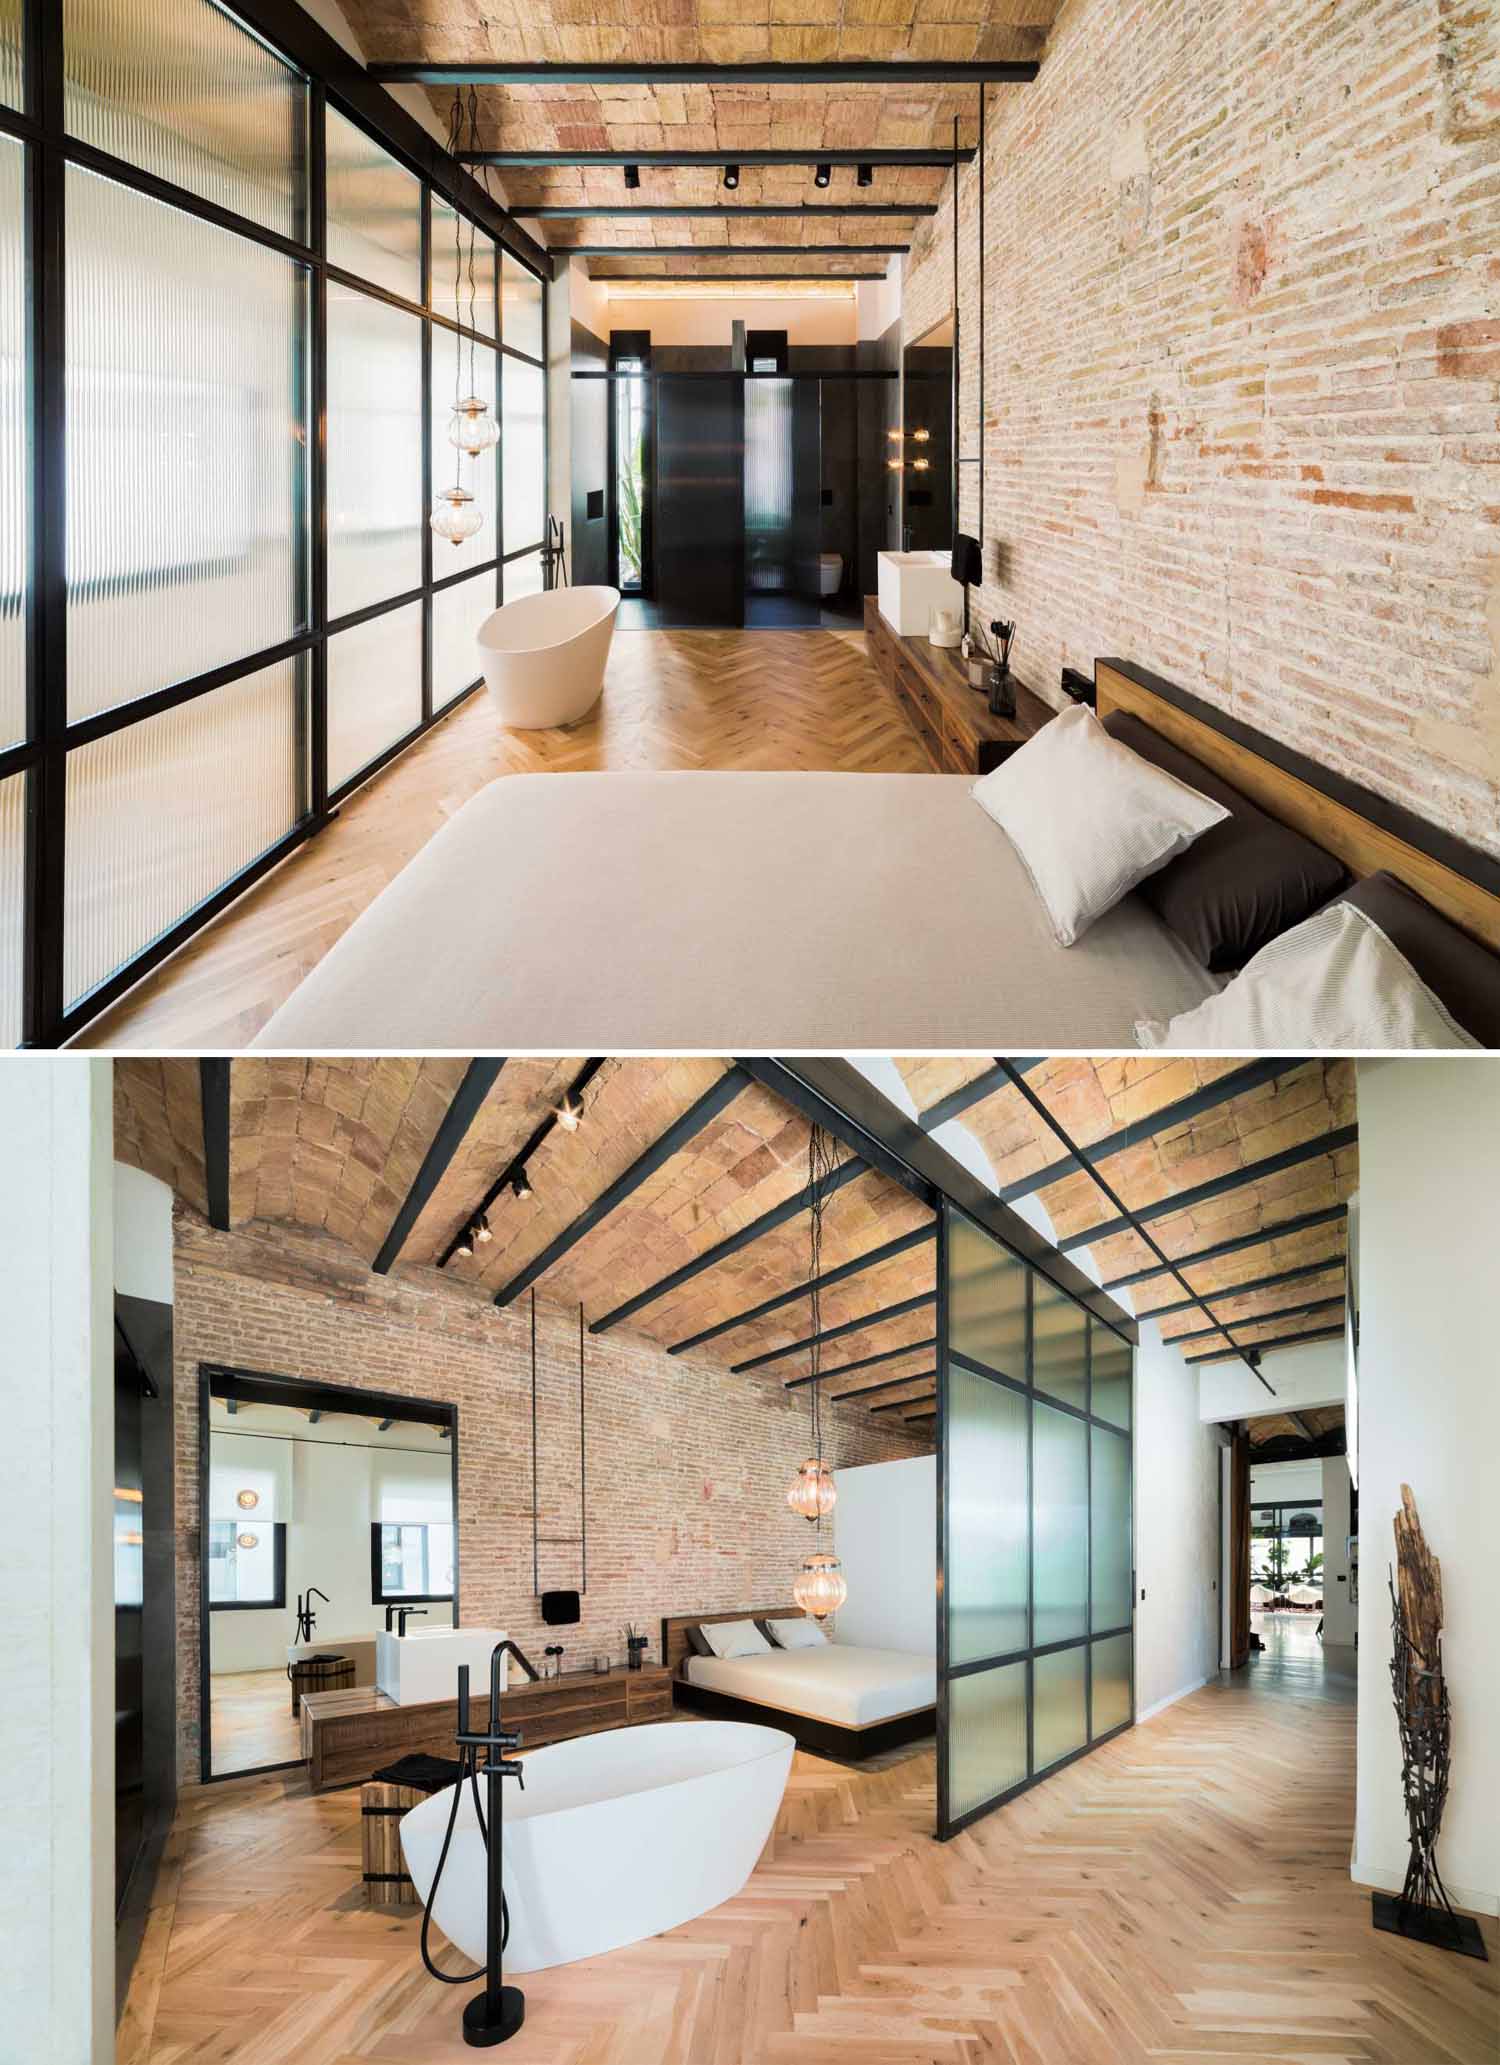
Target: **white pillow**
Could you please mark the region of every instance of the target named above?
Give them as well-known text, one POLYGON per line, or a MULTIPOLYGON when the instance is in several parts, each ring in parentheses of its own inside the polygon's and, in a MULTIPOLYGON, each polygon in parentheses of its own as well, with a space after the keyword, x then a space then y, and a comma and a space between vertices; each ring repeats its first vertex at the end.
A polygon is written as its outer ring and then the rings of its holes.
POLYGON ((975 783, 970 793, 1008 836, 1032 880, 1060 945, 1069 946, 1142 880, 1162 868, 1202 834, 1231 815, 1226 808, 1159 769, 1110 736, 1090 709, 1080 704, 1054 718, 1006 761, 975 783))
POLYGON ((1166 1024, 1141 1020, 1135 1030, 1142 1047, 1168 1047, 1198 1053, 1220 1050, 1298 1051, 1329 1050, 1479 1049, 1481 1044, 1460 1027, 1386 936, 1361 909, 1341 900, 1287 931, 1260 950, 1224 990, 1166 1024))
POLYGON ((790 1617, 766 1620, 765 1625, 777 1645, 784 1649, 808 1648, 826 1645, 828 1639, 823 1629, 813 1619, 790 1617))
POLYGON ((751 1619, 729 1622, 705 1624, 699 1629, 715 1656, 727 1660, 733 1658, 771 1652, 771 1646, 755 1626, 751 1619))

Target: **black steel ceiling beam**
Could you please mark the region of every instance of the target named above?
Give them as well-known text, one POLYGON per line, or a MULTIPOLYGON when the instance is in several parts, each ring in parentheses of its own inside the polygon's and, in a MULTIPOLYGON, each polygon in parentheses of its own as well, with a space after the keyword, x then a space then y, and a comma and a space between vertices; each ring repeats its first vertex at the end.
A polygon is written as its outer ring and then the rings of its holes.
MULTIPOLYGON (((809 1208, 811 1193, 810 1185, 775 1207, 619 1305, 590 1325, 590 1333, 601 1333, 626 1320, 651 1303, 677 1289, 696 1276, 724 1262, 809 1208)), ((856 1157, 835 1168, 822 1187, 825 1198, 866 1172, 864 1164, 856 1157)), ((697 1336, 670 1347, 668 1353, 678 1354, 696 1344, 697 1336)))
MULTIPOLYGON (((820 1288, 826 1290, 936 1238, 936 1221, 911 1231, 827 1271, 817 1280, 820 1288)), ((669 1353, 677 1354, 748 1325, 787 1305, 809 1296, 813 1285, 810 1279, 800 1283, 709 1327, 670 1348, 669 1353)))
POLYGON ((1028 84, 1035 80, 1039 67, 1036 61, 994 60, 967 61, 862 59, 790 61, 555 62, 496 59, 471 61, 423 59, 376 62, 366 66, 366 76, 381 85, 410 84, 429 86, 661 86, 665 85, 752 86, 801 85, 843 86, 865 84, 901 90, 913 85, 1028 84))
POLYGON ((674 1123, 529 1263, 494 1295, 494 1303, 501 1308, 510 1304, 545 1273, 719 1115, 746 1088, 748 1079, 743 1069, 735 1065, 724 1072, 674 1123))
POLYGON ((927 1394, 919 1394, 907 1399, 890 1401, 867 1409, 872 1413, 886 1413, 898 1411, 909 1407, 935 1403, 936 1395, 935 1391, 927 1394))
MULTIPOLYGON (((1121 1208, 1116 1217, 1068 1237, 1058 1244, 1065 1253, 1125 1231, 1139 1231, 1140 1224, 1189 1209, 1324 1156, 1330 1156, 1358 1142, 1357 1124, 1330 1130, 1311 1139, 1130 1212, 1121 1208)), ((1101 1188, 1105 1187, 1096 1172, 1091 1172, 1101 1188)))
MULTIPOLYGON (((1310 1342, 1344 1338, 1344 1328, 1340 1326, 1297 1332, 1249 1344, 1256 1353, 1265 1353, 1273 1349, 1310 1342)), ((1189 1365, 1235 1359, 1244 1351, 1232 1350, 1221 1350, 1185 1357, 1189 1365)))
MULTIPOLYGON (((936 1290, 916 1295, 809 1336, 778 1349, 766 1352, 731 1366, 732 1373, 738 1374, 759 1369, 822 1344, 884 1324, 936 1303, 936 1290)), ((838 1373, 822 1371, 821 1378, 838 1373)))
MULTIPOLYGON (((530 1160, 560 1123, 554 1107, 537 1125, 521 1148, 514 1154, 471 1213, 466 1216, 439 1258, 437 1266, 444 1269, 453 1260, 469 1228, 490 1210, 526 1167, 530 1160)), ((565 1101, 577 1104, 587 1087, 604 1064, 604 1057, 590 1057, 576 1074, 565 1092, 565 1101)))
MULTIPOLYGON (((998 1060, 992 1067, 919 1113, 918 1122, 924 1131, 933 1131, 1007 1085, 1010 1079, 1004 1066, 998 1060)), ((1011 1064, 1023 1074, 1040 1065, 1041 1057, 1015 1057, 1011 1064)))
MULTIPOLYGON (((1281 1287, 1335 1270, 1345 1271, 1346 1259, 1342 1253, 1330 1257, 1252 1279, 1244 1283, 1217 1288, 1210 1294, 1222 1300, 1230 1300, 1264 1290, 1281 1287)), ((1140 1311, 1137 1317, 1142 1321, 1158 1319, 1195 1307, 1198 1303, 1196 1296, 1189 1296, 1167 1304, 1140 1311)))
POLYGON ((505 1065, 504 1056, 471 1060, 450 1102, 372 1266, 374 1273, 389 1273, 422 1210, 432 1196, 475 1117, 505 1065))
POLYGON ((706 218, 735 217, 767 218, 841 217, 852 215, 901 218, 935 216, 938 211, 936 203, 851 201, 842 203, 668 203, 636 204, 610 203, 520 206, 511 210, 516 219, 557 220, 614 217, 655 219, 679 217, 706 218))
POLYGON ((879 168, 951 169, 954 163, 971 164, 977 154, 974 147, 961 148, 957 154, 950 148, 826 149, 814 146, 805 148, 612 151, 527 151, 487 150, 459 151, 458 162, 516 169, 608 169, 633 165, 641 168, 805 166, 857 167, 864 164, 879 168))
POLYGON ((200 1058, 199 1066, 207 1216, 211 1226, 220 1231, 230 1230, 230 1083, 231 1061, 228 1057, 200 1058))
MULTIPOLYGON (((873 1353, 832 1368, 823 1368, 818 1374, 818 1381, 829 1381, 870 1368, 886 1364, 900 1358, 920 1353, 936 1347, 936 1335, 894 1348, 873 1353)), ((786 1380, 784 1388, 788 1390, 800 1387, 815 1381, 810 1374, 786 1380)), ((913 1380, 909 1377, 886 1380, 895 1383, 913 1380)))
POLYGON ((551 247, 554 258, 569 258, 627 260, 636 256, 647 260, 770 257, 856 257, 902 255, 910 252, 910 243, 809 243, 735 244, 727 243, 648 245, 555 245, 551 247))
MULTIPOLYGON (((1345 1300, 1341 1293, 1333 1297, 1279 1307, 1263 1313, 1241 1315, 1230 1323, 1237 1328, 1250 1328, 1286 1318, 1301 1318, 1343 1307, 1345 1300)), ((1207 1325, 1162 1337, 1173 1345, 1183 1342, 1222 1333, 1221 1325, 1207 1325)), ((1227 1297, 1229 1293, 1214 1293, 1220 1297, 1227 1297)))
MULTIPOLYGON (((1233 1237, 1192 1253, 1172 1258, 1177 1268, 1185 1268, 1245 1252, 1280 1239, 1344 1221, 1347 1211, 1347 1204, 1342 1203, 1265 1226, 1246 1234, 1233 1237)), ((1164 1273, 1163 1265, 1155 1263, 1107 1280, 1103 1287, 1108 1291, 1129 1287, 1164 1273)), ((1220 1291, 1220 1296, 1232 1294, 1220 1291)))
MULTIPOLYGON (((1191 1292, 1192 1288, 1170 1262, 1162 1250, 1110 1183, 1096 1170, 1091 1170, 1091 1178, 1130 1228, 1173 1272, 1184 1291, 1191 1292)), ((1014 1067, 1002 1061, 1014 1086, 1027 1104, 1070 1155, 1076 1156, 1079 1150, 1066 1129, 1014 1067)), ((1270 1393, 1273 1389, 1259 1373, 1255 1360, 1248 1354, 1241 1354, 1245 1364, 1270 1393)), ((1214 1321, 1216 1316, 1204 1298, 1200 1296, 1195 1300, 1206 1317, 1214 1321)), ((1218 1330, 1233 1347, 1233 1335, 1228 1326, 1218 1324, 1218 1330)))
POLYGON ((1286 1417, 1302 1438, 1310 1442, 1315 1441, 1318 1437, 1317 1432, 1303 1414, 1294 1411, 1286 1413, 1286 1417))
MULTIPOLYGON (((904 1376, 882 1380, 873 1384, 865 1385, 843 1392, 824 1392, 825 1402, 836 1403, 859 1399, 883 1391, 895 1389, 912 1383, 935 1382, 936 1370, 924 1370, 904 1376)), ((821 1373, 821 1380, 826 1383, 827 1373, 821 1373)))
POLYGON ((625 274, 593 274, 593 278, 603 283, 676 282, 700 285, 719 282, 756 283, 762 285, 779 285, 804 282, 814 276, 822 283, 829 281, 852 282, 883 280, 887 275, 881 271, 827 272, 816 275, 788 275, 771 272, 730 271, 701 274, 647 270, 625 274))
POLYGON ((1265 1057, 1236 1069, 1180 1099, 1129 1124, 1098 1141, 1079 1148, 1075 1155, 1063 1156, 1031 1174, 1001 1187, 998 1195, 1007 1203, 1038 1191, 1079 1168, 1086 1169, 1153 1138, 1175 1126, 1193 1120, 1250 1091, 1308 1065, 1308 1057, 1265 1057))
MULTIPOLYGON (((944 1200, 962 1210, 1003 1247, 1131 1343, 1140 1338, 1136 1320, 977 1177, 847 1061, 800 1056, 793 1061, 745 1061, 745 1067, 868 1159, 880 1158, 880 1166, 934 1206, 944 1200)), ((1041 1056, 1010 1063, 1019 1076, 1040 1065, 1041 1056)))

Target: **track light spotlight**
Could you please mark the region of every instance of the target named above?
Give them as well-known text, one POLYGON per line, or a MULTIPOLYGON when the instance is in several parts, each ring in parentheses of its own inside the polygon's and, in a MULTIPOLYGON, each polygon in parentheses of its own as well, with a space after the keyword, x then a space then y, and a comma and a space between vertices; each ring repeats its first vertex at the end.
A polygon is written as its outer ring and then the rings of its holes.
POLYGON ((869 163, 862 163, 857 166, 856 183, 859 188, 869 188, 873 183, 873 165, 869 163))
POLYGON ((831 164, 827 162, 819 162, 816 167, 814 183, 818 189, 826 189, 831 183, 831 164))
POLYGON ((635 164, 627 164, 624 168, 624 185, 627 190, 635 191, 640 187, 640 175, 639 166, 635 164))
POLYGON ((740 166, 736 163, 729 163, 723 169, 723 185, 728 190, 736 190, 740 182, 740 166))
POLYGON ((582 1104, 568 1092, 558 1106, 554 1107, 554 1115, 558 1124, 571 1133, 577 1130, 583 1115, 582 1104))
POLYGON ((534 1195, 527 1173, 523 1167, 513 1178, 511 1186, 514 1197, 519 1201, 524 1201, 534 1195))
POLYGON ((466 1258, 472 1258, 473 1252, 473 1228, 466 1228, 464 1232, 455 1243, 453 1252, 455 1256, 466 1258))
POLYGON ((474 1229, 474 1236, 477 1242, 482 1245, 490 1243, 493 1237, 486 1215, 481 1213, 475 1222, 474 1229))

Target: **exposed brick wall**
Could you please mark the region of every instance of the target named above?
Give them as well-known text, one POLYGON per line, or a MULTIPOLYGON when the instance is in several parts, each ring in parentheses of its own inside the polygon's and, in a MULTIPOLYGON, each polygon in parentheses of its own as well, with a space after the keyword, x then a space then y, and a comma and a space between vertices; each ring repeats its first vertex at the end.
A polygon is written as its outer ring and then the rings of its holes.
MULTIPOLYGON (((329 1234, 260 1223, 223 1235, 180 1201, 174 1212, 179 1763, 185 1783, 198 1775, 198 1365, 204 1361, 454 1403, 459 1413, 461 1619, 504 1626, 536 1662, 547 1639, 564 1640, 570 1664, 605 1649, 621 1662, 625 1621, 643 1625, 656 1655, 660 1616, 786 1600, 813 1531, 783 1503, 792 1470, 807 1452, 807 1407, 754 1382, 618 1333, 585 1342, 588 1495, 588 1590, 580 1626, 545 1633, 532 1591, 530 1305, 500 1312, 487 1297, 421 1269, 380 1277, 329 1234)), ((540 1533, 563 1537, 578 1533, 577 1313, 537 1300, 540 1533)), ((836 1467, 922 1453, 928 1446, 849 1408, 828 1408, 825 1450, 836 1467)), ((543 1549, 542 1587, 577 1584, 577 1550, 543 1549)))
MULTIPOLYGON (((1491 851, 1500 848, 1500 10, 1485 0, 1069 0, 1056 21, 1036 85, 991 91, 986 206, 986 565, 981 618, 1016 617, 1018 674, 1056 702, 1060 668, 1116 654, 1147 666, 1491 851)), ((907 277, 905 335, 914 338, 947 310, 952 279, 951 198, 915 239, 907 277)), ((960 213, 964 451, 977 452, 977 166, 964 173, 960 213)), ((976 528, 977 467, 964 467, 963 527, 976 528)))

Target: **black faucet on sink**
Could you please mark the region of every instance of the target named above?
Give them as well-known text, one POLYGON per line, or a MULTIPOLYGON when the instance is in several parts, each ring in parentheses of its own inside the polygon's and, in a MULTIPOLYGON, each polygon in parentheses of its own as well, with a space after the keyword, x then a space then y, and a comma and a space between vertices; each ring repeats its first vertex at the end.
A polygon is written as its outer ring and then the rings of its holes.
POLYGON ((404 1638, 408 1619, 412 1617, 427 1617, 427 1609, 417 1607, 403 1606, 396 1609, 397 1627, 397 1635, 404 1638))
POLYGON ((331 1603, 328 1596, 315 1587, 309 1587, 306 1594, 298 1594, 297 1615, 297 1640, 299 1644, 311 1642, 315 1619, 312 1600, 315 1595, 326 1603, 331 1603))

